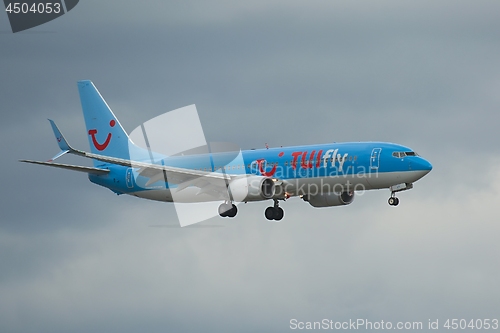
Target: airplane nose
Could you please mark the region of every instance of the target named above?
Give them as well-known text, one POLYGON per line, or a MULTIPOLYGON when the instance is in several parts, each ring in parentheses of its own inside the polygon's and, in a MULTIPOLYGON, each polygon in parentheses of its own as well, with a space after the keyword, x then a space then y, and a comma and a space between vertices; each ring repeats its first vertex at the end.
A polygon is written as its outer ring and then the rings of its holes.
POLYGON ((432 170, 432 166, 430 162, 425 159, 420 157, 418 163, 417 162, 418 168, 419 170, 427 172, 426 173, 426 174, 430 172, 432 170))

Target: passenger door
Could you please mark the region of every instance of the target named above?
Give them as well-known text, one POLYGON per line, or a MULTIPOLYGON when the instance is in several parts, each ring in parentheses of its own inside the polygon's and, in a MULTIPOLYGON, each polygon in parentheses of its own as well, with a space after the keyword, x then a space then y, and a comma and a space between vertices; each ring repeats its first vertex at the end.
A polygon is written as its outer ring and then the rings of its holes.
POLYGON ((380 155, 382 148, 374 148, 372 151, 370 161, 370 170, 378 170, 380 165, 380 155))

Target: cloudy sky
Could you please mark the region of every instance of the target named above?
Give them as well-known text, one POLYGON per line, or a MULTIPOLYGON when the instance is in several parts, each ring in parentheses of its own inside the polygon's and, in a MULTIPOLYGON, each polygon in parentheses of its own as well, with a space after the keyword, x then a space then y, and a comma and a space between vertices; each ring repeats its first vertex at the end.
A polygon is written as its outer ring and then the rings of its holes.
MULTIPOLYGON (((0 135, 2 193, 0 227, 0 332, 289 332, 291 319, 302 321, 332 320, 417 321, 456 319, 500 319, 499 257, 500 149, 497 136, 500 119, 500 2, 495 1, 203 1, 112 1, 82 0, 69 14, 28 31, 12 34, 6 14, 0 14, 0 135), (402 203, 396 208, 387 205, 388 191, 372 191, 358 197, 350 206, 316 209, 296 198, 284 203, 285 220, 272 224, 263 218, 267 202, 242 205, 235 220, 213 218, 193 228, 179 228, 174 205, 116 195, 89 182, 84 174, 18 163, 19 158, 46 160, 58 151, 47 118, 55 119, 74 147, 89 149, 75 81, 92 79, 127 131, 164 112, 196 103, 207 141, 231 141, 245 149, 254 147, 369 140, 396 142, 411 147, 434 164, 434 171, 399 196, 402 203)), ((88 165, 89 161, 66 156, 60 161, 88 165)))

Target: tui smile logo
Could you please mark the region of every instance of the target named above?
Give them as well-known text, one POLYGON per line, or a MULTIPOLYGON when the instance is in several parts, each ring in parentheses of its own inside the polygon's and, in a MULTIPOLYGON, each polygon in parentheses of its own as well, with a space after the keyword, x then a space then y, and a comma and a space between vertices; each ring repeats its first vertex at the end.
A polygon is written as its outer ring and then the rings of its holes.
MULTIPOLYGON (((275 174, 277 169, 277 165, 275 163, 273 166, 271 170, 270 171, 266 171, 266 169, 265 164, 267 163, 265 159, 258 159, 260 160, 256 160, 257 165, 261 174, 266 177, 271 177, 275 174)), ((281 158, 284 154, 284 152, 280 152, 277 156, 281 158)))
POLYGON ((5 10, 7 13, 13 33, 29 29, 55 19, 65 14, 75 7, 80 0, 15 0, 4 0, 5 10))
MULTIPOLYGON (((102 151, 106 149, 109 144, 112 137, 112 133, 108 133, 108 134, 104 143, 100 144, 97 140, 95 136, 97 133, 98 132, 97 129, 92 129, 88 131, 88 132, 92 139, 92 141, 94 145, 97 150, 102 151)), ((116 121, 115 120, 111 120, 109 124, 111 126, 109 127, 114 127, 116 125, 116 121)))
POLYGON ((264 165, 267 162, 263 159, 260 159, 256 161, 260 172, 263 176, 267 177, 271 177, 275 174, 277 167, 276 165, 273 166, 271 170, 272 171, 266 171, 264 165))

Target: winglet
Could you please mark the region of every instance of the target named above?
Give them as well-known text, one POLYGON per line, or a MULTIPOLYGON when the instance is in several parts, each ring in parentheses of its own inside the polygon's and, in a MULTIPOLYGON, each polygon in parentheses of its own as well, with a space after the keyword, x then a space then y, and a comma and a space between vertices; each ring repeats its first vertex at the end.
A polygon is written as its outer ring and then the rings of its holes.
POLYGON ((62 134, 53 120, 49 119, 48 119, 50 123, 57 141, 60 149, 64 151, 65 150, 70 150, 72 149, 62 134))
POLYGON ((58 154, 57 154, 51 159, 47 162, 51 162, 67 153, 73 149, 68 143, 62 134, 53 120, 49 119, 48 119, 50 123, 57 141, 58 145, 61 150, 58 154))

